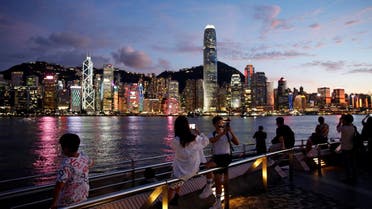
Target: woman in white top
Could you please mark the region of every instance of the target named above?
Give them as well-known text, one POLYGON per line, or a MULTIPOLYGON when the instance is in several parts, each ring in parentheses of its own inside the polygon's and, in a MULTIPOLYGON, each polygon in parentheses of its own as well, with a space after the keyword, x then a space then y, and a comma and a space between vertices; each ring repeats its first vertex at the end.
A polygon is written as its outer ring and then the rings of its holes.
POLYGON ((193 134, 189 126, 188 119, 184 116, 179 116, 175 121, 174 128, 175 134, 175 138, 173 141, 171 146, 175 153, 173 164, 173 176, 182 180, 182 182, 174 185, 171 185, 169 193, 170 200, 171 198, 170 204, 177 204, 178 199, 179 195, 178 194, 180 190, 180 186, 182 186, 183 182, 196 175, 199 170, 200 163, 205 163, 206 161, 203 151, 203 148, 209 144, 209 139, 203 134, 199 134, 199 131, 196 129, 194 130, 195 134, 193 134), (174 191, 176 193, 174 196, 174 191))

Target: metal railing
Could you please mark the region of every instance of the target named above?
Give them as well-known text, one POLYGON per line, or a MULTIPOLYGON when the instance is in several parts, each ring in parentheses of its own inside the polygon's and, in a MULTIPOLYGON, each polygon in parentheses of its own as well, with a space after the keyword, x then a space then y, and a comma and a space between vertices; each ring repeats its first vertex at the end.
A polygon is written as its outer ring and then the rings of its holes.
MULTIPOLYGON (((93 204, 101 204, 132 195, 136 193, 151 189, 157 189, 157 197, 161 192, 163 196, 166 195, 165 190, 169 184, 179 181, 176 179, 169 179, 153 184, 144 185, 137 187, 133 187, 136 181, 144 180, 142 176, 138 178, 139 172, 143 171, 147 168, 166 167, 170 167, 171 162, 167 162, 142 166, 140 167, 135 167, 136 163, 134 160, 131 160, 131 168, 129 169, 94 175, 89 179, 92 181, 104 180, 112 177, 126 174, 130 174, 130 179, 127 181, 118 181, 113 184, 106 184, 100 187, 92 188, 91 192, 116 186, 132 183, 132 187, 131 188, 111 193, 108 195, 98 196, 90 198, 87 202, 82 203, 82 208, 86 204, 90 204, 89 201, 97 201, 93 204), (161 189, 157 187, 163 187, 161 189)), ((268 153, 264 155, 249 157, 232 162, 229 167, 231 167, 249 162, 256 161, 254 164, 262 164, 262 170, 267 169, 267 158, 292 151, 288 158, 290 162, 294 162, 293 161, 293 151, 303 149, 305 140, 298 140, 301 144, 297 143, 295 147, 291 149, 268 153)), ((0 193, 0 200, 11 197, 22 197, 23 194, 31 194, 42 191, 53 190, 54 184, 47 185, 28 188, 24 188, 3 192, 0 193)), ((316 157, 318 161, 317 165, 318 175, 322 177, 321 168, 321 161, 323 157, 321 146, 328 146, 328 149, 332 144, 340 142, 328 142, 330 143, 319 144, 314 146, 318 152, 316 157)), ((255 145, 253 144, 242 144, 233 154, 236 156, 245 156, 249 153, 254 150, 246 148, 255 145)), ((47 203, 51 200, 50 195, 48 198, 41 200, 37 200, 24 204, 19 205, 13 208, 23 208, 28 206, 32 206, 41 202, 47 203)), ((142 161, 168 157, 170 155, 162 155, 149 158, 141 159, 142 161)), ((202 175, 209 172, 221 169, 223 168, 214 168, 205 171, 201 171, 198 175, 202 175)), ((289 177, 292 181, 293 175, 293 168, 292 163, 290 163, 289 177)), ((165 173, 157 174, 158 175, 170 176, 170 171, 165 173)), ((263 176, 263 182, 265 187, 267 187, 267 183, 263 176)), ((264 177, 264 172, 267 177, 267 171, 262 171, 264 177)), ((229 196, 225 196, 226 200, 228 200, 229 196)), ((75 209, 75 206, 70 207, 75 209)), ((91 205, 87 206, 91 208, 91 205)), ((81 207, 77 205, 76 207, 81 207)), ((227 190, 228 186, 226 186, 227 190)))
MULTIPOLYGON (((168 209, 168 188, 171 184, 182 181, 173 177, 172 179, 161 181, 138 187, 128 189, 110 194, 97 197, 91 198, 84 202, 69 206, 63 209, 88 208, 100 205, 124 198, 131 196, 136 194, 145 192, 149 190, 153 190, 149 196, 146 202, 142 205, 141 209, 145 209, 150 207, 161 194, 162 196, 162 209, 168 209)), ((224 197, 225 201, 224 208, 229 209, 229 203, 228 170, 229 168, 253 162, 252 166, 248 170, 256 168, 261 164, 263 186, 267 191, 268 165, 268 158, 278 155, 288 154, 289 164, 289 178, 292 182, 294 169, 293 168, 293 154, 295 147, 290 149, 282 150, 265 154, 252 157, 248 157, 237 161, 232 162, 227 168, 218 167, 205 170, 199 172, 195 177, 207 174, 207 173, 211 172, 225 169, 224 186, 224 197)))
MULTIPOLYGON (((95 182, 109 180, 107 179, 123 176, 128 176, 127 180, 122 179, 113 183, 106 184, 96 187, 91 187, 90 194, 112 188, 131 184, 130 187, 134 187, 136 183, 144 180, 143 174, 142 172, 147 168, 164 168, 171 167, 171 161, 153 164, 151 162, 157 159, 167 159, 170 155, 161 155, 159 156, 149 157, 136 160, 132 159, 125 162, 129 164, 128 169, 121 170, 92 175, 89 179, 91 184, 95 182), (148 165, 136 167, 137 164, 142 164, 138 162, 144 162, 147 161, 150 163, 148 165)), ((39 199, 35 198, 32 202, 24 203, 18 203, 20 208, 25 207, 32 205, 39 204, 47 202, 51 200, 51 195, 52 191, 54 187, 54 183, 36 186, 19 187, 15 189, 6 190, 0 192, 0 201, 12 199, 21 198, 26 195, 35 195, 39 193, 45 193, 49 191, 50 195, 43 199, 39 199)), ((248 148, 255 144, 242 144, 232 153, 236 156, 244 156, 249 153, 253 154, 253 150, 248 148)), ((50 176, 49 172, 48 174, 44 175, 39 175, 16 178, 16 179, 0 181, 0 187, 2 184, 14 184, 18 181, 28 179, 37 178, 45 176, 50 176)), ((157 177, 166 176, 164 177, 170 176, 170 172, 157 173, 157 177)), ((208 154, 207 157, 211 157, 208 154)), ((14 207, 17 208, 18 206, 14 207)))

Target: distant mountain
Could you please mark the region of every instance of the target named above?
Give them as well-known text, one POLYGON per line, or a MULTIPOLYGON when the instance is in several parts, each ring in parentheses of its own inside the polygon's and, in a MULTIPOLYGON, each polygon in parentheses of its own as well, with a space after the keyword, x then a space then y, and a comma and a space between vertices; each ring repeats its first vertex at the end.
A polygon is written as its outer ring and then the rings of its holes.
POLYGON ((62 78, 67 81, 73 80, 80 79, 81 72, 81 68, 77 71, 76 69, 72 68, 67 68, 63 66, 57 64, 53 64, 45 62, 37 61, 38 62, 21 63, 23 64, 16 65, 5 71, 1 72, 4 76, 4 78, 10 80, 11 78, 11 72, 23 72, 23 74, 24 78, 25 78, 31 75, 35 75, 38 76, 40 81, 47 75, 51 73, 58 73, 60 78, 62 78))
MULTIPOLYGON (((186 83, 186 80, 191 79, 203 79, 203 67, 202 65, 200 66, 194 67, 186 69, 182 69, 178 71, 175 72, 171 71, 165 71, 159 74, 157 77, 161 77, 166 78, 170 77, 174 80, 177 80, 179 83, 179 91, 182 92, 185 87, 186 83)), ((221 87, 223 85, 231 82, 231 78, 232 74, 239 74, 242 81, 244 81, 244 76, 241 72, 234 68, 222 62, 218 61, 217 65, 218 77, 218 83, 221 87)))
MULTIPOLYGON (((18 71, 23 72, 24 78, 31 75, 35 75, 39 77, 40 81, 47 75, 50 73, 58 73, 59 77, 67 81, 81 79, 81 67, 65 67, 61 65, 38 61, 37 62, 21 63, 23 64, 16 65, 7 70, 0 73, 3 74, 5 79, 10 80, 11 78, 11 72, 18 71)), ((177 80, 179 83, 179 91, 182 92, 188 79, 203 79, 203 65, 200 66, 184 69, 177 71, 165 71, 156 76, 166 78, 171 77, 172 80, 177 80)), ((222 62, 217 62, 218 78, 218 84, 221 86, 227 83, 230 83, 232 74, 239 74, 242 81, 244 81, 244 77, 242 73, 236 69, 222 62)), ((121 82, 133 83, 138 82, 139 79, 148 80, 150 79, 145 74, 135 73, 131 73, 124 70, 115 70, 114 74, 116 79, 120 78, 121 82)), ((94 68, 94 74, 103 74, 103 69, 94 68)))

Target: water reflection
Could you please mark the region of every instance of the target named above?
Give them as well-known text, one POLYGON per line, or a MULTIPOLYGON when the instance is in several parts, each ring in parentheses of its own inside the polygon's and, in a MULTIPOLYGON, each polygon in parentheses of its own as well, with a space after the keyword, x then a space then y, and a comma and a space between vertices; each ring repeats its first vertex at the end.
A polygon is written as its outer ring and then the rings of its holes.
MULTIPOLYGON (((57 119, 53 117, 44 117, 39 120, 38 127, 39 132, 38 137, 39 140, 35 142, 32 155, 36 158, 32 164, 35 175, 42 174, 46 174, 54 172, 58 163, 58 157, 60 154, 58 140, 58 136, 59 132, 57 128, 57 119)), ((52 176, 46 176, 40 178, 36 184, 48 182, 55 178, 52 176)))
MULTIPOLYGON (((55 171, 58 165, 59 147, 58 140, 61 135, 67 132, 71 132, 80 135, 81 141, 80 150, 84 151, 90 158, 94 159, 96 163, 91 172, 99 172, 121 168, 114 164, 130 159, 135 159, 171 153, 170 144, 174 137, 174 123, 175 117, 138 117, 134 116, 128 117, 93 117, 85 116, 83 117, 42 117, 34 119, 0 119, 0 179, 35 174, 42 174, 55 171)), ((231 122, 232 127, 242 143, 253 142, 252 136, 259 125, 263 125, 268 135, 267 146, 275 135, 275 117, 250 117, 246 118, 232 117, 231 122)), ((296 140, 306 139, 315 130, 318 116, 297 116, 295 117, 285 117, 285 121, 294 131, 296 135, 296 140)), ((195 123, 201 132, 208 134, 213 132, 212 117, 189 118, 190 123, 195 123)), ((329 137, 337 137, 336 126, 340 116, 324 116, 330 128, 329 137)), ((354 116, 354 124, 361 130, 361 119, 365 116, 354 116)))
MULTIPOLYGON (((174 121, 176 119, 172 116, 168 116, 167 119, 167 126, 166 124, 167 130, 167 135, 164 139, 164 143, 166 146, 167 147, 163 149, 163 153, 168 154, 174 153, 173 152, 173 151, 170 147, 172 142, 174 138, 174 121)), ((173 155, 170 155, 166 157, 166 161, 170 161, 173 160, 173 155)))

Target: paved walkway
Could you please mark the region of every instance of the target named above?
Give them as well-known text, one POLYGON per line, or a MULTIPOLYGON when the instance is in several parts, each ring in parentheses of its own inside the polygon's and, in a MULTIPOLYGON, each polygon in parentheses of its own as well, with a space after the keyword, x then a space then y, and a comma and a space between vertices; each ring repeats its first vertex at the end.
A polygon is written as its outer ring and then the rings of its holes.
POLYGON ((343 172, 339 167, 331 167, 323 168, 323 175, 321 178, 315 173, 296 172, 292 183, 286 179, 275 185, 270 186, 267 192, 261 191, 256 191, 247 192, 233 196, 230 200, 230 209, 262 209, 266 208, 277 209, 284 209, 288 208, 293 209, 310 209, 314 208, 335 209, 368 209, 372 208, 372 183, 371 172, 365 170, 359 171, 358 181, 355 183, 345 183, 341 180, 343 172))

